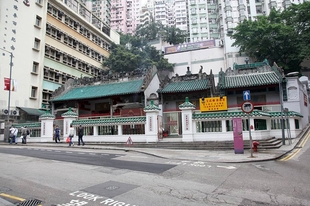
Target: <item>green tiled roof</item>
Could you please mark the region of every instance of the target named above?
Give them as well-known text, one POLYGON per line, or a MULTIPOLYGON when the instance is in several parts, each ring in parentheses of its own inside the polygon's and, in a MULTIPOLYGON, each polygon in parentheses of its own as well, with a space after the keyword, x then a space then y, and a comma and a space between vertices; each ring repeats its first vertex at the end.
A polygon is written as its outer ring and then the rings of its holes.
MULTIPOLYGON (((283 113, 284 118, 286 116, 293 117, 297 116, 299 117, 303 117, 303 115, 297 112, 293 111, 290 111, 286 114, 287 113, 283 113)), ((270 113, 272 117, 282 117, 281 112, 268 112, 270 113)))
MULTIPOLYGON (((193 118, 194 120, 207 119, 212 119, 229 118, 246 117, 247 117, 247 114, 242 111, 225 111, 223 112, 209 112, 205 113, 193 114, 193 118)), ((254 117, 265 116, 269 117, 271 116, 269 113, 256 110, 254 110, 251 114, 250 112, 250 116, 256 116, 254 117)))
POLYGON ((86 86, 82 87, 74 88, 70 90, 66 93, 51 100, 52 101, 63 101, 68 100, 87 99, 104 97, 116 95, 121 95, 137 93, 141 92, 141 87, 143 83, 143 79, 138 80, 113 83, 98 85, 86 86))
POLYGON ((41 128, 41 123, 39 122, 34 122, 32 123, 25 123, 13 124, 13 127, 18 128, 24 127, 27 126, 27 128, 32 129, 37 129, 41 128))
POLYGON ((198 91, 207 89, 211 87, 209 84, 209 80, 208 79, 205 79, 201 80, 186 81, 178 82, 172 82, 170 83, 162 89, 157 91, 159 93, 172 93, 185 92, 198 91))
POLYGON ((86 119, 76 120, 72 121, 72 125, 75 126, 81 125, 86 126, 105 125, 114 125, 121 124, 119 125, 126 124, 145 124, 146 122, 146 118, 145 116, 141 116, 139 117, 132 117, 116 118, 112 118, 94 119, 86 119))
POLYGON ((234 88, 247 87, 258 86, 274 84, 278 84, 279 82, 279 76, 275 73, 277 72, 266 72, 262 73, 254 73, 235 75, 231 75, 227 76, 223 73, 222 72, 223 77, 223 81, 219 84, 221 89, 234 88))
MULTIPOLYGON (((247 117, 247 114, 242 111, 238 111, 231 111, 215 112, 197 113, 199 114, 194 113, 193 116, 193 120, 212 119, 217 119, 228 118, 228 119, 232 118, 243 117, 247 117)), ((257 110, 255 110, 249 114, 252 117, 260 117, 264 116, 273 118, 277 118, 281 117, 281 112, 265 112, 257 110)), ((294 117, 303 117, 301 114, 293 111, 289 111, 287 115, 287 116, 294 117)))

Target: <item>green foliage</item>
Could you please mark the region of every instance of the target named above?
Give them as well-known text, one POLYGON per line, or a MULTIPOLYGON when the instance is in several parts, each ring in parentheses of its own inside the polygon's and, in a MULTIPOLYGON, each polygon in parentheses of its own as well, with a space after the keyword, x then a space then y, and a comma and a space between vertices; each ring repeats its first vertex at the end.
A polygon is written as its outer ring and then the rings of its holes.
POLYGON ((167 42, 172 45, 181 44, 179 43, 184 43, 187 36, 188 35, 181 30, 179 28, 166 26, 163 31, 163 40, 167 42))
POLYGON ((258 16, 256 21, 246 20, 241 23, 234 29, 234 33, 229 36, 235 40, 232 46, 236 46, 240 48, 240 53, 244 52, 258 61, 262 61, 267 58, 270 63, 276 62, 280 66, 284 68, 286 73, 293 71, 300 71, 300 63, 306 58, 310 57, 310 50, 309 46, 310 42, 310 2, 306 2, 295 6, 294 4, 282 12, 273 8, 268 16, 258 16))
POLYGON ((156 66, 158 70, 162 70, 173 71, 174 64, 169 63, 167 59, 164 59, 164 55, 154 47, 148 45, 146 40, 143 38, 141 38, 127 34, 126 35, 120 34, 120 45, 113 44, 110 51, 110 55, 108 59, 103 62, 103 67, 108 67, 110 70, 118 72, 124 71, 129 72, 139 68, 140 69, 146 69, 151 67, 156 66))

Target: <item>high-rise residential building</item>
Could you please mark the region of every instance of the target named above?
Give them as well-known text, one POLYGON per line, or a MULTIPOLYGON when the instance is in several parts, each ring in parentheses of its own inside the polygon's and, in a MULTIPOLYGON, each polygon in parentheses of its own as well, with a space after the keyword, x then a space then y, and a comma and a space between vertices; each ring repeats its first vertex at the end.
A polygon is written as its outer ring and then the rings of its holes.
MULTIPOLYGON (((94 14, 92 15, 99 17, 106 25, 110 25, 111 15, 111 1, 109 0, 83 0, 83 1, 87 8, 89 10, 94 14)), ((93 19, 93 24, 96 24, 96 18, 93 19)))
POLYGON ((111 3, 111 29, 126 34, 128 33, 133 35, 137 27, 140 23, 141 7, 140 0, 134 1, 136 0, 112 0, 111 3))
POLYGON ((190 0, 188 6, 188 11, 189 19, 188 23, 189 29, 189 36, 190 42, 197 42, 206 40, 211 39, 218 39, 219 37, 219 33, 218 28, 219 28, 217 20, 218 17, 217 6, 213 1, 209 1, 205 0, 206 1, 194 0, 190 0))
MULTIPOLYGON (((188 34, 190 33, 189 28, 189 24, 188 7, 187 0, 175 0, 174 3, 174 9, 175 23, 175 27, 178 28, 184 32, 184 33, 188 34)), ((189 42, 189 37, 188 40, 189 42)))
POLYGON ((119 44, 119 35, 114 31, 104 22, 87 9, 85 5, 78 0, 49 0, 45 1, 41 0, 30 1, 13 0, 15 1, 0 1, 1 14, 0 23, 0 34, 2 37, 0 44, 1 59, 0 64, 0 78, 2 82, 5 78, 7 90, 0 90, 0 122, 8 119, 13 120, 31 120, 30 116, 26 117, 21 114, 35 115, 40 113, 32 111, 40 109, 49 109, 49 100, 52 93, 65 83, 67 79, 74 79, 82 77, 94 77, 99 76, 103 69, 102 64, 105 59, 109 57, 109 49, 112 42, 119 44), (13 59, 9 58, 12 53, 13 59), (12 60, 12 67, 9 66, 12 60), (93 22, 96 17, 97 22, 93 22))
POLYGON ((141 25, 145 24, 149 24, 147 23, 151 22, 151 15, 152 17, 150 10, 145 6, 141 8, 140 23, 141 25))

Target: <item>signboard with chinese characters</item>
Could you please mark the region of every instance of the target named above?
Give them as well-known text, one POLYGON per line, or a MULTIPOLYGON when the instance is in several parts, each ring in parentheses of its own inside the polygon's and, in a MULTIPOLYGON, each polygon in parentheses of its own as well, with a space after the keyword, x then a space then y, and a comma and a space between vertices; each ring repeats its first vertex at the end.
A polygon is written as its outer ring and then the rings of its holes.
POLYGON ((221 97, 217 97, 205 98, 201 98, 199 99, 200 105, 200 111, 203 112, 214 111, 218 111, 227 110, 227 97, 225 96, 221 97))

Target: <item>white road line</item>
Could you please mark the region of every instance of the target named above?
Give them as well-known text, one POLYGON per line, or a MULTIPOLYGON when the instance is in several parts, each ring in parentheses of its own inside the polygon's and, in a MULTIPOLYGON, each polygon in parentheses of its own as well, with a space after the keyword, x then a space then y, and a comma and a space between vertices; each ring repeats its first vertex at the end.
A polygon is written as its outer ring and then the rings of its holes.
POLYGON ((236 169, 236 167, 232 166, 221 166, 217 165, 218 168, 233 169, 236 169))

